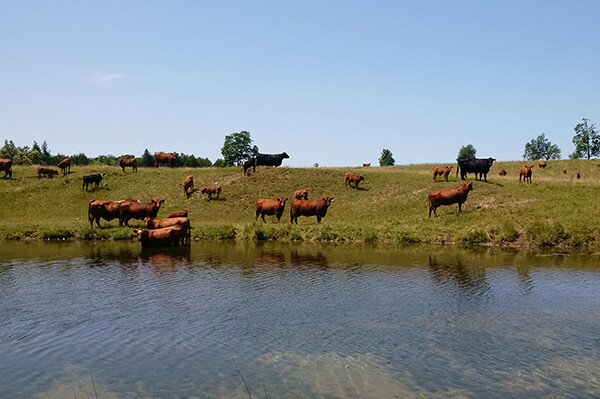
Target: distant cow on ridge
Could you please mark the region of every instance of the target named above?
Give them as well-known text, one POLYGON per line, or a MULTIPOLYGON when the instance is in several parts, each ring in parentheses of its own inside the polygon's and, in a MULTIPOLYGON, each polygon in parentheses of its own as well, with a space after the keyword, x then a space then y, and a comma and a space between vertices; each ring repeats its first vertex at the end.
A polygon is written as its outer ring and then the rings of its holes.
POLYGON ((158 168, 160 164, 166 164, 173 168, 175 166, 177 159, 177 153, 175 152, 170 153, 160 152, 156 152, 154 153, 155 163, 155 168, 158 168))
POLYGON ((138 169, 137 164, 137 159, 134 157, 131 158, 119 160, 119 165, 122 169, 123 173, 124 172, 126 167, 131 167, 133 171, 133 172, 137 172, 138 169))
POLYGON ((254 173, 256 170, 256 166, 281 166, 283 159, 289 158, 288 154, 285 152, 278 154, 260 154, 260 153, 246 161, 243 165, 244 175, 250 167, 252 167, 254 173))

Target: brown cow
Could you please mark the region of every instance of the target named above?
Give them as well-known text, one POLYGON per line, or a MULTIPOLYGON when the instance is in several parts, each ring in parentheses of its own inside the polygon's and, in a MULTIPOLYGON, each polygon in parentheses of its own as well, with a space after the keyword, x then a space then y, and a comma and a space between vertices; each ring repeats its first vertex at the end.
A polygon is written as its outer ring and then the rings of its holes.
POLYGON ((355 174, 351 172, 349 172, 344 175, 345 177, 345 185, 349 185, 350 187, 358 190, 358 186, 360 182, 364 180, 364 176, 355 174), (354 188, 352 185, 352 183, 354 183, 354 188))
POLYGON ((188 211, 186 210, 180 210, 171 213, 166 217, 168 218, 187 217, 188 217, 188 211))
POLYGON ((161 228, 153 230, 141 229, 135 231, 142 246, 172 246, 170 245, 178 246, 182 240, 185 233, 181 225, 175 225, 169 227, 161 228))
POLYGON ((282 197, 277 199, 258 199, 256 202, 256 208, 255 219, 257 220, 260 214, 264 223, 266 224, 265 215, 275 215, 279 223, 284 210, 287 199, 286 197, 282 197))
POLYGON ((209 201, 213 199, 213 195, 215 195, 215 198, 219 198, 220 195, 222 190, 221 186, 216 186, 208 187, 209 186, 202 188, 201 193, 202 194, 206 194, 208 195, 208 199, 209 201))
POLYGON ((293 197, 295 199, 301 199, 308 200, 308 191, 304 189, 299 189, 295 191, 293 197))
POLYGON ((0 171, 4 171, 5 173, 4 178, 12 178, 12 160, 10 159, 6 159, 0 158, 0 171))
POLYGON ((499 175, 501 176, 505 176, 507 175, 507 171, 503 168, 499 171, 499 175))
POLYGON ((183 189, 184 194, 189 197, 194 191, 194 184, 193 177, 192 175, 188 175, 185 179, 182 185, 181 183, 180 185, 183 189))
POLYGON ((441 176, 443 175, 446 182, 448 181, 448 177, 453 167, 453 165, 451 166, 437 166, 432 169, 433 175, 433 181, 437 183, 437 175, 441 176))
POLYGON ((177 158, 177 153, 175 152, 170 153, 160 152, 156 152, 154 153, 155 163, 155 168, 158 168, 160 164, 168 164, 172 169, 175 165, 177 158))
POLYGON ((59 172, 55 169, 47 167, 38 167, 37 170, 37 177, 40 178, 45 177, 52 178, 56 176, 58 176, 59 172))
POLYGON ((543 169, 547 167, 548 164, 547 161, 539 161, 538 163, 538 167, 543 169))
POLYGON ((442 205, 447 205, 458 204, 459 212, 461 212, 462 203, 466 202, 468 194, 473 188, 472 182, 468 182, 456 187, 437 191, 433 191, 428 194, 429 212, 429 218, 433 210, 434 215, 437 216, 436 209, 442 205))
POLYGON ((132 219, 142 220, 146 217, 150 217, 155 218, 161 206, 165 200, 163 199, 155 199, 148 202, 124 202, 119 205, 119 225, 129 226, 128 221, 132 219))
POLYGON ((119 160, 119 165, 122 169, 123 173, 124 172, 126 167, 131 167, 133 172, 137 172, 138 170, 137 163, 137 159, 134 157, 131 158, 119 160))
POLYGON ((71 172, 70 169, 71 163, 71 159, 67 157, 67 158, 64 159, 57 164, 58 168, 63 172, 63 175, 67 175, 66 174, 71 172))
POLYGON ((189 243, 191 239, 191 228, 189 219, 186 217, 166 218, 160 219, 147 217, 143 219, 146 224, 146 228, 150 230, 158 229, 178 225, 183 228, 182 242, 187 241, 189 243))
POLYGON ((140 202, 135 199, 128 199, 126 200, 115 201, 105 200, 90 200, 88 207, 88 218, 90 223, 90 227, 93 227, 93 221, 95 220, 98 227, 100 227, 99 222, 100 218, 104 219, 109 222, 114 219, 119 219, 119 207, 122 203, 129 202, 140 202))
POLYGON ((531 183, 532 181, 532 169, 534 165, 529 166, 526 165, 520 169, 519 181, 521 182, 522 177, 525 183, 526 182, 531 183))
POLYGON ((297 225, 298 216, 317 216, 317 222, 320 223, 322 218, 327 214, 327 210, 334 198, 330 197, 326 197, 319 200, 294 200, 291 205, 290 210, 290 214, 291 224, 295 221, 297 225))

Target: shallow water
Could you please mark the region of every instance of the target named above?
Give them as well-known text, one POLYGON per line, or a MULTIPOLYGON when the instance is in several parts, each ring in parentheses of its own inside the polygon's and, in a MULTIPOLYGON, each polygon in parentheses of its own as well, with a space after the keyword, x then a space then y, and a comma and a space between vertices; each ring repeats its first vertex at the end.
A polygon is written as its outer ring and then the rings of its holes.
POLYGON ((213 243, 193 243, 191 249, 143 251, 135 243, 42 243, 2 242, 0 246, 0 398, 127 398, 140 397, 163 398, 284 398, 307 397, 334 398, 410 398, 414 397, 491 398, 600 397, 600 258, 572 256, 534 256, 499 252, 467 251, 444 247, 413 247, 397 249, 345 246, 213 243))

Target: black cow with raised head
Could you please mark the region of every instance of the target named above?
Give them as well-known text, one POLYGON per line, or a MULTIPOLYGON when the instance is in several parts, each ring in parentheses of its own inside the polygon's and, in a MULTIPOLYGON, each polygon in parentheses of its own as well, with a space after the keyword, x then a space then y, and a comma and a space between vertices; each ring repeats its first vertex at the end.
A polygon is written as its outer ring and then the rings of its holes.
POLYGON ((99 174, 95 174, 87 175, 83 176, 83 180, 82 189, 84 189, 87 191, 89 185, 91 184, 95 184, 97 189, 105 174, 106 173, 97 173, 99 174))
POLYGON ((470 158, 464 158, 458 159, 458 165, 456 174, 457 176, 460 170, 461 180, 466 180, 467 173, 475 173, 476 180, 482 180, 482 176, 487 183, 487 176, 493 163, 495 159, 490 157, 486 159, 470 158))
POLYGON ((254 173, 256 170, 256 166, 281 166, 283 159, 289 158, 289 155, 285 152, 278 154, 260 154, 260 153, 246 161, 243 163, 244 175, 250 167, 252 167, 254 173))

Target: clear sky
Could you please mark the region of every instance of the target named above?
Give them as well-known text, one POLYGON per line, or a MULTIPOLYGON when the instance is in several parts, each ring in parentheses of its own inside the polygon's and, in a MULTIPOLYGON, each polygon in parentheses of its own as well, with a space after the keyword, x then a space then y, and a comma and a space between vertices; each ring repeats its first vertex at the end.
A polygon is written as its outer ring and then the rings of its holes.
POLYGON ((24 146, 47 140, 52 153, 120 154, 164 150, 219 158, 225 134, 248 130, 262 153, 289 152, 288 166, 376 164, 383 147, 391 150, 398 164, 453 162, 461 145, 474 144, 478 156, 509 160, 521 160, 525 143, 543 133, 562 150, 564 159, 572 150, 573 127, 585 116, 600 125, 600 1, 567 1, 327 1, 37 1, 7 0, 0 2, 0 137, 24 146))

